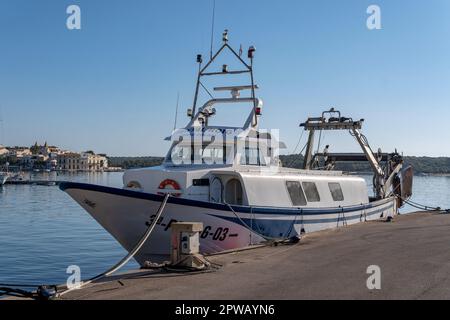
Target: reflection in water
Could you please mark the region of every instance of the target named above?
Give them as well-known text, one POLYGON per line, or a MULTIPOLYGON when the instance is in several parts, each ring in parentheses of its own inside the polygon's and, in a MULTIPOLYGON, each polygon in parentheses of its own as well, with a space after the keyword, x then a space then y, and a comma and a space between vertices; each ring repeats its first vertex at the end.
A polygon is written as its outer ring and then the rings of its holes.
MULTIPOLYGON (((15 185, 6 185, 0 191, 0 258, 0 282, 45 283, 64 283, 67 277, 66 272, 67 267, 74 264, 81 266, 82 278, 93 276, 103 271, 125 255, 125 250, 77 204, 65 193, 55 186, 15 185)), ((60 175, 52 173, 32 174, 32 179, 43 180, 67 180, 92 183, 118 187, 122 187, 122 173, 99 173, 60 175)), ((136 263, 130 263, 130 267, 137 267, 136 263)))

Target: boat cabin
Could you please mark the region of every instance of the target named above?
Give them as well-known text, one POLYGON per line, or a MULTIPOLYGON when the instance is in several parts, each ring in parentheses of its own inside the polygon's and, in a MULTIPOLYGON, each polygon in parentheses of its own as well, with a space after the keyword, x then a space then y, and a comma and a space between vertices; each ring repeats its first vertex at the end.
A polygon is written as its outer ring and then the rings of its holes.
MULTIPOLYGON (((375 172, 374 179, 375 192, 378 199, 386 196, 390 190, 391 181, 401 167, 397 157, 386 172, 381 166, 377 157, 370 148, 365 137, 359 131, 364 120, 354 121, 350 118, 342 117, 339 111, 332 109, 323 113, 321 117, 310 118, 302 125, 309 134, 303 169, 288 169, 281 166, 278 159, 279 150, 286 147, 278 138, 278 131, 262 131, 259 126, 263 103, 255 94, 258 87, 253 80, 253 57, 255 49, 250 47, 248 53, 250 63, 246 63, 228 44, 228 37, 224 34, 224 44, 203 68, 201 55, 197 56, 199 71, 193 106, 186 112, 190 119, 186 127, 176 130, 165 140, 170 140, 172 144, 161 166, 127 171, 124 175, 124 187, 128 189, 157 194, 170 193, 174 196, 193 200, 242 206, 301 208, 332 207, 341 207, 369 203, 369 198, 364 178, 348 175, 334 169, 333 163, 328 162, 324 170, 314 170, 315 159, 320 155, 312 153, 315 132, 325 130, 342 130, 351 131, 363 149, 363 155, 370 163, 375 172), (238 127, 217 126, 211 125, 211 119, 221 112, 217 105, 244 104, 251 104, 251 110, 242 126, 238 127), (204 78, 218 75, 228 77, 236 74, 250 74, 250 83, 246 85, 218 87, 213 88, 215 93, 230 92, 231 96, 213 97, 200 80, 204 78), (229 70, 226 64, 218 71, 210 71, 211 63, 225 50, 229 50, 243 66, 243 70, 229 70), (205 88, 211 98, 197 109, 197 103, 200 88, 205 88), (241 97, 241 91, 250 92, 249 96, 241 97)), ((328 159, 328 154, 322 154, 322 158, 328 159)))

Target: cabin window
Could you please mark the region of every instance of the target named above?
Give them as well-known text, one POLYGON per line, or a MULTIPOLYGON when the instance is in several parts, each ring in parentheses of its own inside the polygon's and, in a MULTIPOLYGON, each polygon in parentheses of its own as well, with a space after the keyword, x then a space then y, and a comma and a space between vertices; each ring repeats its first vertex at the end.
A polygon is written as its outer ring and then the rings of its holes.
POLYGON ((329 188, 333 199, 335 201, 344 201, 344 196, 342 190, 342 189, 339 183, 328 183, 329 188))
POLYGON ((287 181, 286 184, 287 189, 291 199, 292 204, 295 206, 304 206, 307 204, 306 199, 300 184, 298 181, 287 181))
POLYGON ((313 182, 302 182, 302 185, 308 202, 320 202, 320 197, 315 183, 313 182))
POLYGON ((210 200, 211 202, 222 203, 223 184, 220 178, 216 177, 215 176, 210 184, 210 200))
POLYGON ((242 205, 243 203, 243 195, 242 186, 239 180, 237 179, 231 179, 226 183, 225 194, 225 200, 227 204, 242 205))

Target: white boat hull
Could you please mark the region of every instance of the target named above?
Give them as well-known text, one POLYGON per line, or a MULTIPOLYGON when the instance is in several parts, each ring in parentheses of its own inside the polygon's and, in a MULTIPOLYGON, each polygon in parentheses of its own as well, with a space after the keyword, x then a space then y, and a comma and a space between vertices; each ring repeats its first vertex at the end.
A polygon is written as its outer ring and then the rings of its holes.
MULTIPOLYGON (((170 197, 153 233, 135 258, 142 265, 146 261, 162 261, 168 259, 170 251, 170 224, 177 221, 202 222, 204 227, 200 240, 200 252, 205 253, 212 253, 244 247, 262 242, 270 238, 285 238, 294 236, 304 232, 308 233, 356 223, 390 217, 394 215, 396 211, 394 198, 385 199, 365 205, 345 208, 338 208, 304 209, 233 206, 232 209, 227 205, 170 197)), ((61 183, 60 188, 65 191, 76 201, 128 251, 132 250, 145 232, 155 215, 164 196, 126 190, 75 183, 61 183)))

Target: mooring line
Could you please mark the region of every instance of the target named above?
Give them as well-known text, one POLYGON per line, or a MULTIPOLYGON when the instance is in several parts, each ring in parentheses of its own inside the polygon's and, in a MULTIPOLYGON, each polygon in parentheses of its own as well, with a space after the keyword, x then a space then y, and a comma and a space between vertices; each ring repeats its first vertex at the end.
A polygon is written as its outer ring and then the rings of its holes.
MULTIPOLYGON (((250 228, 241 218, 235 211, 230 204, 227 204, 227 205, 235 216, 236 216, 241 223, 245 228, 259 236, 268 241, 286 241, 291 239, 288 237, 279 237, 281 238, 272 237, 265 235, 262 234, 250 228)), ((295 223, 297 215, 293 220, 291 227, 292 229, 292 225, 295 223)), ((258 228, 259 230, 259 226, 257 224, 258 228)))
POLYGON ((80 286, 70 288, 56 295, 59 297, 74 290, 80 289, 82 287, 95 281, 110 275, 122 268, 126 264, 135 256, 146 242, 149 237, 152 233, 158 221, 162 214, 167 203, 168 199, 171 196, 168 192, 164 197, 164 198, 151 224, 135 247, 125 257, 112 267, 106 271, 92 278, 85 282, 83 281, 80 286))
POLYGON ((120 269, 132 259, 139 251, 146 242, 153 231, 159 219, 162 215, 170 195, 168 192, 164 197, 164 198, 151 224, 134 248, 122 259, 112 267, 106 271, 86 281, 82 281, 80 286, 69 288, 66 286, 58 285, 39 285, 17 284, 0 284, 0 297, 6 295, 18 297, 22 297, 41 300, 50 299, 56 297, 60 297, 74 290, 78 289, 91 283, 114 273, 120 269), (38 287, 37 292, 33 292, 17 289, 20 287, 26 287, 30 288, 34 287, 38 287), (57 292, 66 287, 67 289, 60 292, 57 292), (54 290, 54 294, 50 291, 48 290, 54 290))

